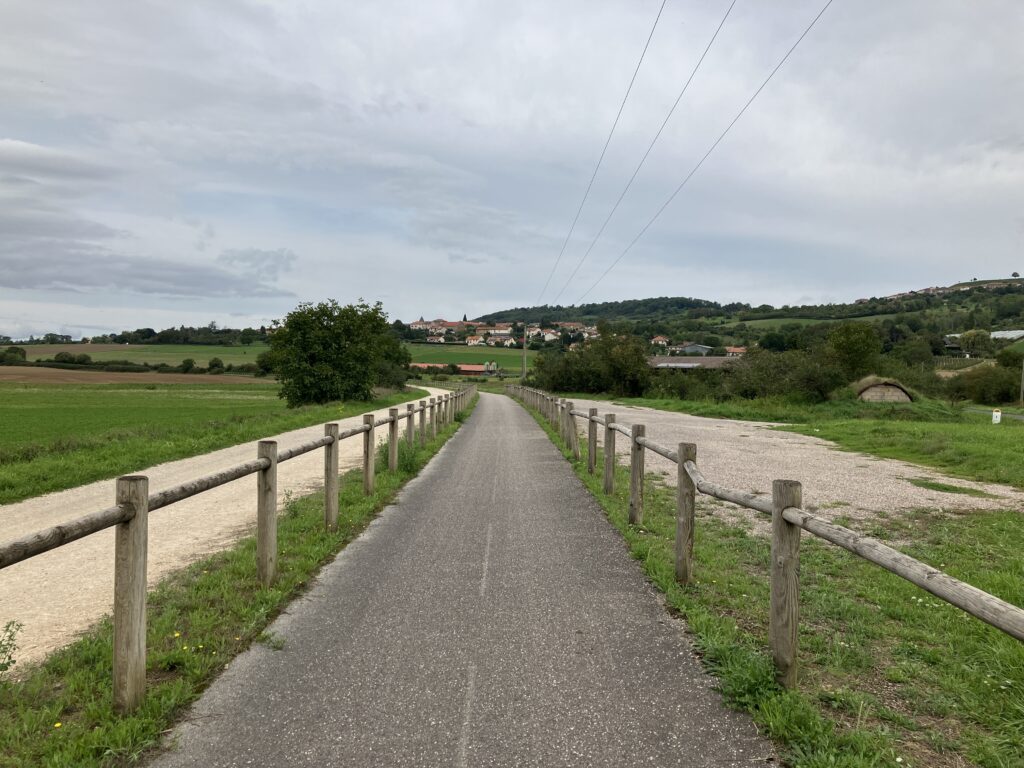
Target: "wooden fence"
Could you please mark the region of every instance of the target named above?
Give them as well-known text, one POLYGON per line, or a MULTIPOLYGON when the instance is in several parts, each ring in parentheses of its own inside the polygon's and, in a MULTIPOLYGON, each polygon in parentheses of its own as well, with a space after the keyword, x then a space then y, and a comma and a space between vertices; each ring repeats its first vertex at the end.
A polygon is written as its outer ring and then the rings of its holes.
POLYGON ((114 506, 0 545, 0 570, 116 525, 113 630, 113 700, 116 711, 128 714, 141 704, 145 693, 146 653, 146 582, 149 513, 254 473, 257 477, 256 516, 257 522, 257 570, 262 586, 269 587, 275 579, 277 562, 277 467, 281 463, 324 447, 325 527, 336 529, 338 516, 339 443, 352 436, 363 435, 363 482, 365 495, 373 494, 377 427, 388 426, 388 469, 394 471, 397 467, 401 420, 406 421, 404 438, 412 446, 418 438, 420 445, 437 435, 437 428, 451 423, 458 412, 467 406, 476 392, 475 385, 407 405, 405 410, 390 408, 388 417, 376 418, 373 413, 363 414, 363 425, 343 431, 338 423, 325 424, 323 437, 279 451, 275 440, 259 441, 256 459, 150 495, 147 476, 124 476, 117 478, 114 506))
POLYGON ((789 480, 774 480, 771 500, 727 488, 707 480, 697 467, 697 445, 681 442, 673 449, 659 445, 646 437, 644 424, 623 425, 617 422, 615 414, 598 415, 598 409, 576 410, 574 403, 537 390, 508 384, 505 392, 540 413, 557 430, 577 461, 582 457, 575 418, 585 418, 587 425, 587 470, 594 475, 598 428, 603 426, 604 438, 603 490, 610 495, 614 489, 615 450, 617 433, 630 441, 630 468, 629 523, 640 524, 643 518, 644 452, 650 450, 677 464, 677 508, 675 542, 675 576, 679 584, 690 584, 694 575, 693 550, 695 519, 695 497, 697 492, 768 515, 772 521, 770 572, 769 641, 779 683, 788 689, 796 685, 799 612, 799 579, 801 531, 807 532, 840 547, 899 576, 1019 640, 1024 641, 1024 610, 902 553, 877 540, 803 511, 801 483, 789 480))

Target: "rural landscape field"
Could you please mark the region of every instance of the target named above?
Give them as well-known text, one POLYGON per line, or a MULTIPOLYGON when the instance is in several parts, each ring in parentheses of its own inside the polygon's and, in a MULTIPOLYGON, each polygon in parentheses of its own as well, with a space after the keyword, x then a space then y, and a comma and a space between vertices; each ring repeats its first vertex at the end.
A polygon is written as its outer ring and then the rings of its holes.
POLYGON ((10 0, 0 23, 0 549, 0 768, 147 768, 327 766, 614 768, 1024 768, 1024 29, 1024 3, 653 0, 649 2, 147 3, 10 0))

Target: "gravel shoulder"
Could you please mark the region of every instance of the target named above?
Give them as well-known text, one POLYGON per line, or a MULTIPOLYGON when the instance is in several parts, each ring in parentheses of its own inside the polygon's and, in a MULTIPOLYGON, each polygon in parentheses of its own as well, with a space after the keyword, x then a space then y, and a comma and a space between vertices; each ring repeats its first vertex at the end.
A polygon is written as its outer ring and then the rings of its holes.
MULTIPOLYGON (((0 626, 13 619, 25 625, 18 637, 17 659, 20 665, 39 661, 49 653, 69 643, 113 608, 113 529, 108 529, 0 571, 0 626)), ((255 529, 255 478, 246 477, 154 512, 149 521, 148 581, 151 588, 165 576, 209 554, 226 548, 255 529)), ((116 481, 109 479, 0 507, 0 541, 7 541, 112 505, 116 481)), ((173 461, 137 471, 149 477, 151 493, 251 460, 256 456, 257 440, 191 458, 173 461)), ((279 499, 307 494, 323 488, 323 453, 314 451, 284 463, 278 469, 279 499)), ((322 423, 268 437, 284 448, 324 436, 322 423)), ((362 438, 349 438, 340 444, 340 463, 342 472, 361 465, 362 438)), ((339 420, 342 430, 362 424, 361 415, 339 420)), ((386 439, 387 429, 376 430, 379 443, 386 439)), ((445 391, 425 388, 433 397, 445 391)), ((378 416, 387 416, 387 408, 377 412, 378 416)))
MULTIPOLYGON (((803 484, 804 506, 831 520, 840 516, 864 522, 924 508, 945 512, 977 510, 1024 509, 1024 492, 1012 487, 950 477, 935 470, 910 463, 841 450, 833 442, 775 429, 776 424, 708 418, 599 401, 575 400, 576 409, 597 408, 600 415, 613 412, 621 424, 643 423, 649 439, 674 449, 680 441, 698 445, 698 464, 707 479, 740 491, 770 495, 773 479, 797 480, 803 484), (937 491, 913 485, 910 479, 925 479, 983 491, 996 497, 987 498, 937 491)), ((767 520, 756 513, 704 497, 704 505, 725 516, 750 521, 759 532, 767 531, 767 520)), ((666 484, 676 485, 676 465, 649 450, 645 454, 646 471, 664 474, 666 484)), ((616 444, 616 454, 628 458, 628 440, 619 434, 616 444)), ((587 432, 584 419, 576 419, 581 436, 587 432)), ((599 428, 599 445, 603 440, 603 429, 599 428)))

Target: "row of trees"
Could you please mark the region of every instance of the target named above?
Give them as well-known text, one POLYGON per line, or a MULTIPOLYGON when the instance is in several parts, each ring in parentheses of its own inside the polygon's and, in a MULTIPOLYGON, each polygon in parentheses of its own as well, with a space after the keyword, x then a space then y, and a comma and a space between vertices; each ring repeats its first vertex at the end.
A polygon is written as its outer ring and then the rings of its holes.
POLYGON ((1007 350, 1000 354, 1000 366, 987 366, 946 383, 936 376, 932 367, 932 350, 926 342, 912 338, 891 342, 877 323, 846 322, 806 330, 798 345, 756 349, 722 369, 670 370, 654 371, 648 366, 645 341, 636 336, 613 332, 603 325, 601 339, 574 351, 544 353, 538 358, 533 374, 539 386, 557 391, 605 392, 620 396, 656 395, 695 399, 782 397, 804 402, 820 402, 829 398, 833 392, 869 374, 888 375, 925 394, 997 404, 1014 400, 1019 382, 1021 355, 1007 350))

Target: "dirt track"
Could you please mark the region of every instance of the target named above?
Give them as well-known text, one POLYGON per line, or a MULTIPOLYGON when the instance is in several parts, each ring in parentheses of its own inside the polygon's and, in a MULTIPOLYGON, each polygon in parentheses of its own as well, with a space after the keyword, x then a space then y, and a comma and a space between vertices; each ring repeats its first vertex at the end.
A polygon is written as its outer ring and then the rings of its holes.
MULTIPOLYGON (((24 624, 16 657, 20 664, 34 662, 67 643, 111 610, 113 590, 113 529, 109 529, 0 571, 0 627, 12 618, 24 624)), ((224 548, 251 531, 255 524, 255 480, 250 476, 154 512, 149 521, 149 550, 148 579, 151 586, 169 573, 205 555, 224 548)), ((114 498, 114 480, 106 480, 0 507, 0 541, 7 541, 112 505, 114 498)), ((201 456, 165 463, 141 472, 150 478, 150 493, 256 458, 256 440, 201 456)), ((278 471, 279 499, 290 492, 297 497, 323 487, 323 452, 317 450, 281 464, 278 471)), ((323 436, 322 424, 275 435, 281 449, 323 436)), ((342 441, 340 449, 342 471, 360 465, 363 441, 359 436, 342 441)), ((360 424, 361 415, 340 420, 343 430, 360 424)), ((377 429, 379 441, 386 439, 387 429, 377 429)), ((432 396, 444 391, 428 389, 432 396)))
MULTIPOLYGON (((596 407, 600 415, 615 413, 619 424, 643 423, 648 438, 673 450, 682 441, 698 444, 698 465, 707 479, 739 491, 770 495, 773 479, 793 479, 803 483, 804 506, 830 519, 840 516, 864 520, 902 513, 916 509, 955 510, 999 509, 1024 509, 1024 492, 1011 487, 950 477, 938 471, 905 462, 839 450, 830 441, 774 429, 774 424, 708 418, 600 401, 575 400, 578 411, 596 407), (909 480, 921 478, 992 493, 993 499, 938 491, 914 486, 909 480)), ((762 533, 768 530, 768 520, 757 513, 702 497, 702 504, 729 519, 743 520, 762 533)), ((653 452, 645 451, 645 470, 663 473, 668 484, 676 484, 676 465, 653 452)), ((629 440, 620 434, 616 441, 616 451, 628 465, 629 440)), ((577 424, 585 444, 586 420, 577 418, 577 424)), ((599 428, 599 445, 603 438, 603 428, 599 428)))
POLYGON ((121 383, 218 385, 231 384, 262 384, 273 383, 272 379, 238 375, 176 374, 165 374, 154 372, 121 373, 85 370, 73 370, 28 366, 0 366, 0 383, 55 384, 100 384, 121 383))

